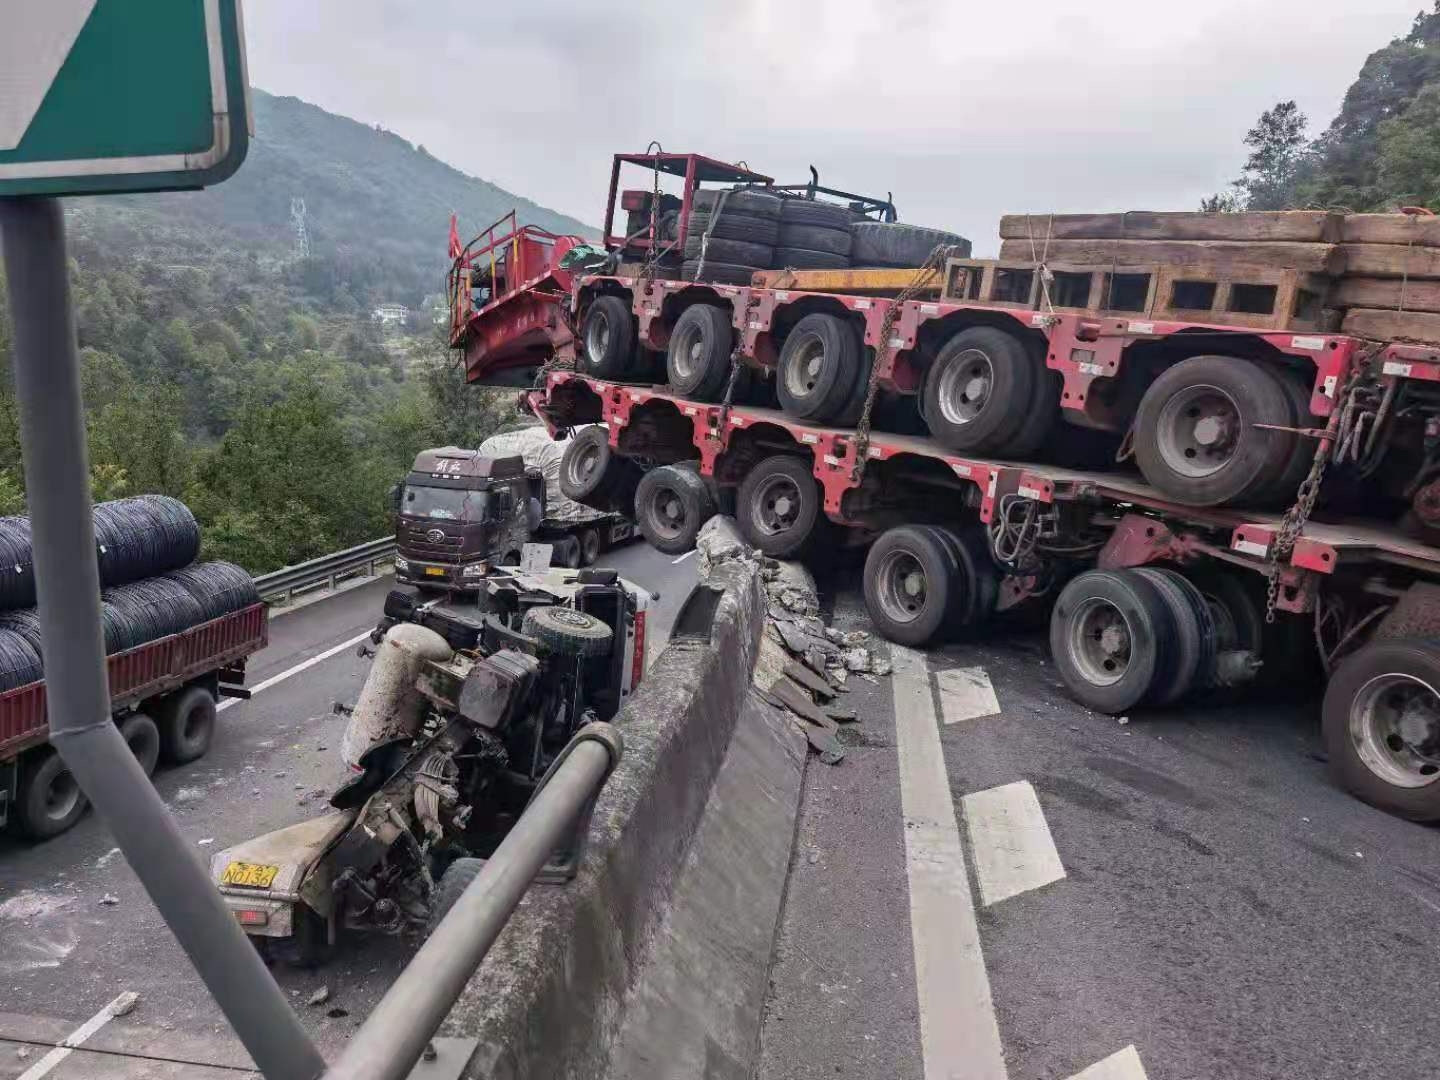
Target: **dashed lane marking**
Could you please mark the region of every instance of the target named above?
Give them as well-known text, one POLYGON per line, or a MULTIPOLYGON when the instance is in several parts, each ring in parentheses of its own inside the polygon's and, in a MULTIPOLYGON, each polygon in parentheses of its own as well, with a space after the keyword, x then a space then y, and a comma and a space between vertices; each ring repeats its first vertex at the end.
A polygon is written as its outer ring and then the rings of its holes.
MULTIPOLYGON (((371 632, 367 631, 353 638, 332 647, 304 661, 261 681, 249 690, 252 696, 292 677, 368 639, 371 632)), ((244 699, 228 698, 217 704, 217 713, 240 703, 244 699)))
POLYGON ((1074 1075, 1070 1080, 1148 1080, 1137 1049, 1131 1045, 1074 1075))
POLYGON ((961 840, 940 741, 925 656, 900 646, 892 646, 893 691, 922 1056, 926 1080, 1007 1080, 1007 1070, 982 951, 961 840))
POLYGON ((962 804, 982 900, 987 907, 1009 898, 1063 879, 1066 875, 1035 791, 1030 783, 1021 781, 965 795, 962 804))
POLYGON ((1000 707, 987 673, 983 667, 943 669, 934 673, 939 692, 943 719, 946 725, 998 714, 1000 707))
POLYGON ((678 564, 685 561, 691 557, 696 553, 697 548, 693 548, 671 561, 673 565, 678 564))
POLYGON ((128 1006, 133 1007, 134 994, 129 991, 119 995, 96 1014, 73 1032, 19 1076, 17 1080, 40 1080, 51 1072, 114 1017, 118 1011, 128 1006))

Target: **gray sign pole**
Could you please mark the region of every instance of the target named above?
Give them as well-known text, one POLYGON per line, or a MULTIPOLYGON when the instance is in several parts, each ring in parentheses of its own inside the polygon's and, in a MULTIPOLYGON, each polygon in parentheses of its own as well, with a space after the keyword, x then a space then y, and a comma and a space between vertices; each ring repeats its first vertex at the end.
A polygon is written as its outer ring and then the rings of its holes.
POLYGON ((115 838, 128 861, 261 1071, 269 1080, 312 1080, 324 1071, 324 1062, 233 916, 229 913, 195 850, 189 846, 111 720, 90 497, 88 459, 75 334, 68 287, 63 220, 59 201, 49 198, 0 198, 0 240, 3 244, 13 329, 13 352, 46 677, 50 739, 115 838))

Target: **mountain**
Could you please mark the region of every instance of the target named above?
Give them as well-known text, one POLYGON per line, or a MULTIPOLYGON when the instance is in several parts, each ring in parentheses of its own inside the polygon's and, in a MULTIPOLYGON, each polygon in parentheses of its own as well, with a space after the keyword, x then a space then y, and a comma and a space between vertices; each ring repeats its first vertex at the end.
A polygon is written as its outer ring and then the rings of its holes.
POLYGON ((213 259, 254 258, 267 268, 289 265, 302 272, 298 284, 325 308, 390 301, 416 306, 425 295, 442 292, 450 214, 455 211, 465 225, 476 229, 515 207, 522 223, 537 224, 553 231, 594 236, 596 229, 459 171, 394 133, 339 116, 292 97, 278 97, 256 90, 254 94, 255 135, 245 163, 233 178, 206 191, 72 201, 72 236, 103 249, 92 253, 101 258, 120 255, 173 264, 204 264, 213 259), (303 267, 293 267, 296 241, 291 200, 303 198, 311 258, 303 267))

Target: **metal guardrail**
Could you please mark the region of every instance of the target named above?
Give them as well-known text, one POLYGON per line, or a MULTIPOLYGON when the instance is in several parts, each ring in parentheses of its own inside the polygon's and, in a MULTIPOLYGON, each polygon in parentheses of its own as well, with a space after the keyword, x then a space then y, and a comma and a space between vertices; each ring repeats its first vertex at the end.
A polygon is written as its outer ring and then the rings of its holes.
POLYGON ((396 550, 396 542, 393 536, 388 536, 316 558, 309 561, 255 577, 255 584, 262 599, 283 597, 287 602, 297 594, 322 586, 335 587, 338 581, 362 573, 373 575, 378 564, 393 560, 396 550))

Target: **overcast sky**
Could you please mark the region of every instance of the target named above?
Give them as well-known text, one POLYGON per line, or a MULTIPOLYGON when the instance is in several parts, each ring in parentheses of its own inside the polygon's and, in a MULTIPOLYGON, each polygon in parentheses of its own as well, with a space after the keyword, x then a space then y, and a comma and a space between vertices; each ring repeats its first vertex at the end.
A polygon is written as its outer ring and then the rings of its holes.
POLYGON ((1243 134, 1264 107, 1293 96, 1319 131, 1329 121, 1366 55, 1405 31, 1424 0, 1225 0, 1168 5, 1150 0, 1022 0, 1013 3, 966 0, 754 0, 612 3, 482 0, 245 0, 249 66, 255 86, 390 129, 467 172, 596 225, 601 221, 611 153, 644 150, 648 142, 748 164, 782 182, 802 182, 813 162, 826 184, 867 193, 893 192, 903 220, 955 230, 973 239, 977 255, 994 254, 999 214, 1014 211, 1189 209, 1235 176, 1244 158, 1243 134))

